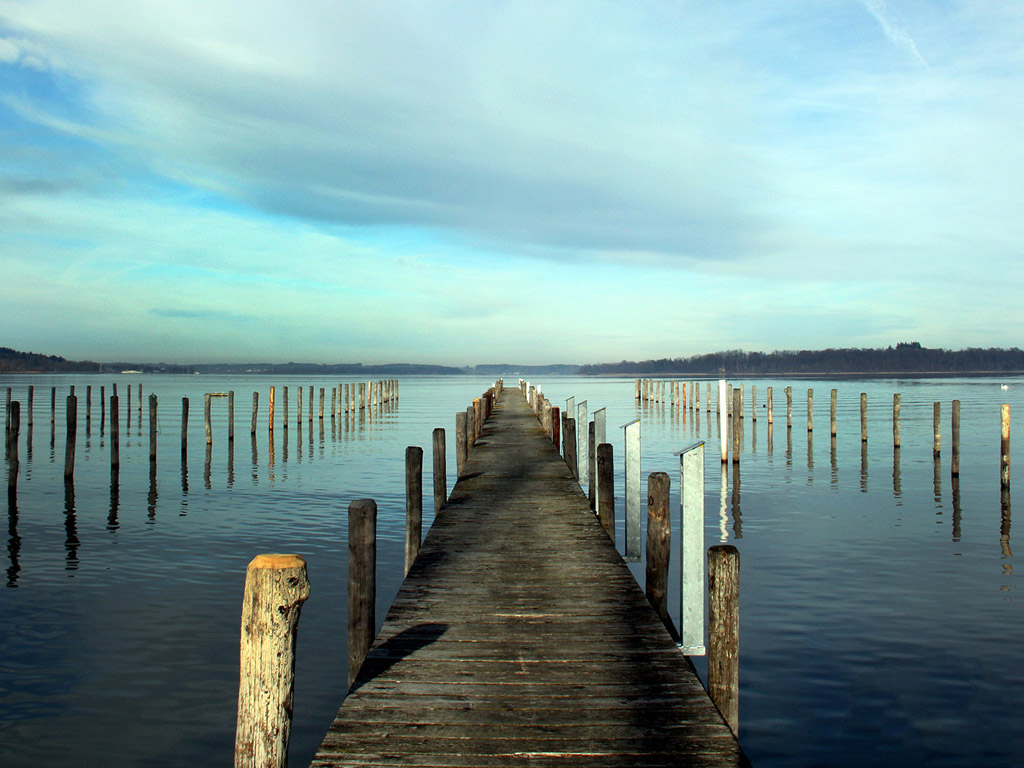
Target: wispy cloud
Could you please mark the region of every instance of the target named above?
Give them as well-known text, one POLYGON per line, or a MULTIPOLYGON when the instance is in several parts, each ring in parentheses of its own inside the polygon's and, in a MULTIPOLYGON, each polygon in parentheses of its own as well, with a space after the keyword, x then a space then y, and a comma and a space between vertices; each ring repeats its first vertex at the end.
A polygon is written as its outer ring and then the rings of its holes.
POLYGON ((908 51, 921 65, 928 66, 927 62, 921 54, 915 41, 908 31, 899 23, 891 12, 885 0, 862 0, 864 6, 877 21, 886 37, 895 45, 908 51))

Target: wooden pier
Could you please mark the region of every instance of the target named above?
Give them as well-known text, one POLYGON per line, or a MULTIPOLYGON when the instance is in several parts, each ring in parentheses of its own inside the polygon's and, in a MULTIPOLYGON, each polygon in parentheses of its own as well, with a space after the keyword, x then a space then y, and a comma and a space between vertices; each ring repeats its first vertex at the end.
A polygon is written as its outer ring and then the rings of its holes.
POLYGON ((434 522, 359 673, 311 765, 315 766, 749 766, 736 740, 589 507, 586 497, 517 389, 505 389, 461 471, 460 478, 434 522))

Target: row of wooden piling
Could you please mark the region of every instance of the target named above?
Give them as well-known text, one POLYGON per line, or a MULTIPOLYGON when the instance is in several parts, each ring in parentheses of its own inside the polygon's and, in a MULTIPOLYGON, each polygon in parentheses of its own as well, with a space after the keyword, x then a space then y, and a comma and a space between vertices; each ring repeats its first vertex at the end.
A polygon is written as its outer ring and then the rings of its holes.
MULTIPOLYGON (((700 382, 690 382, 691 399, 687 401, 687 382, 635 379, 635 400, 642 403, 672 402, 678 408, 681 403, 700 410, 700 382)), ((740 432, 738 422, 745 418, 744 387, 730 385, 722 380, 720 384, 716 413, 722 415, 722 426, 731 423, 732 441, 732 463, 738 464, 740 460, 740 432)), ((1010 405, 1003 403, 1000 410, 1000 487, 1010 487, 1010 405)), ((950 472, 953 477, 959 477, 961 449, 960 439, 961 401, 952 400, 950 414, 950 472)), ((942 451, 942 402, 935 401, 932 408, 932 459, 939 459, 942 451)), ((892 408, 892 437, 894 450, 901 448, 901 394, 893 393, 892 408)), ((859 395, 859 424, 861 442, 868 443, 868 394, 862 391, 859 395)), ((838 390, 833 388, 830 392, 829 427, 831 436, 836 437, 838 430, 837 408, 838 390)), ((784 391, 786 399, 786 428, 793 429, 793 387, 787 386, 784 391)), ((814 431, 814 388, 807 388, 807 432, 814 431)), ((769 426, 774 424, 773 387, 766 388, 766 416, 769 426)), ((756 385, 751 385, 751 420, 756 421, 758 417, 756 385)), ((722 437, 722 462, 728 462, 729 439, 724 431, 722 437)), ((711 385, 708 381, 706 403, 709 414, 711 407, 711 385)))
MULTIPOLYGON (((718 545, 707 549, 708 581, 708 693, 734 733, 738 733, 739 565, 739 551, 732 545, 718 545)), ((671 553, 671 519, 669 510, 670 476, 664 472, 653 472, 648 477, 648 516, 645 571, 645 592, 650 603, 672 635, 681 640, 680 649, 685 653, 704 653, 703 639, 687 637, 685 615, 679 631, 674 625, 668 610, 668 576, 671 553)), ((615 542, 613 445, 606 442, 595 443, 596 419, 587 423, 588 436, 587 447, 591 469, 591 505, 609 537, 615 542)), ((576 418, 551 405, 539 387, 521 380, 520 388, 552 442, 557 446, 562 437, 562 454, 574 478, 580 478, 576 432, 576 418), (562 426, 557 429, 559 414, 562 426)), ((651 382, 645 387, 637 380, 638 400, 642 396, 652 399, 663 396, 666 383, 651 382)), ((700 454, 700 489, 690 489, 698 501, 700 510, 694 518, 703 526, 703 450, 700 454)), ((670 382, 669 391, 675 403, 686 403, 686 383, 670 382)), ((699 394, 694 401, 699 406, 699 394)), ((704 581, 701 573, 697 580, 704 581)))

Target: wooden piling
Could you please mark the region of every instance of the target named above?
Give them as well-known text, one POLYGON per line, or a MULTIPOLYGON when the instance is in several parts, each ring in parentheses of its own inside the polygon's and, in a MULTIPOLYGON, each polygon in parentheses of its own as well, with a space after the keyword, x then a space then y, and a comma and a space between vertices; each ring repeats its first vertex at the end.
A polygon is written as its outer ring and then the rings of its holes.
POLYGON ((556 406, 552 406, 551 411, 551 435, 552 443, 556 446, 556 450, 560 446, 561 432, 561 413, 560 408, 556 406))
POLYGON ((286 766, 293 708, 296 637, 301 607, 310 590, 305 561, 297 555, 281 554, 262 554, 251 560, 247 569, 242 607, 238 709, 235 744, 235 768, 279 768, 286 766))
POLYGON ((756 422, 757 418, 756 391, 756 385, 751 385, 751 409, 752 421, 756 422))
POLYGON ((597 507, 597 487, 598 483, 596 473, 596 447, 595 443, 596 431, 596 425, 594 421, 589 421, 588 426, 587 451, 588 451, 588 500, 592 511, 596 511, 597 507))
POLYGON ((375 571, 376 559, 376 527, 377 507, 374 499, 358 499, 349 504, 349 528, 348 641, 348 686, 352 685, 371 646, 375 630, 375 611, 376 589, 375 571))
POLYGON ((792 428, 793 409, 792 388, 791 386, 787 386, 784 391, 786 396, 787 406, 787 429, 792 428))
POLYGON ((959 477, 960 449, 960 426, 961 404, 959 400, 952 400, 951 428, 951 477, 959 477))
POLYGON ((149 429, 149 459, 151 465, 155 465, 157 457, 157 394, 150 394, 148 401, 149 429))
POLYGON ((189 407, 189 399, 183 396, 182 401, 181 434, 181 455, 183 459, 187 456, 187 451, 189 407))
POLYGON ((11 505, 16 498, 17 492, 17 483, 19 471, 19 438, 21 418, 21 405, 19 401, 12 401, 8 409, 8 423, 6 435, 6 457, 9 464, 8 469, 8 500, 11 505))
POLYGON ((74 475, 75 457, 77 437, 77 397, 74 395, 68 395, 66 403, 66 433, 64 477, 65 481, 72 481, 74 475))
POLYGON ((461 477, 466 460, 468 456, 468 432, 467 413, 459 411, 456 415, 456 424, 455 428, 456 434, 457 477, 461 477))
POLYGON ((433 454, 433 489, 434 509, 435 515, 439 512, 447 500, 446 458, 446 434, 444 428, 434 428, 432 436, 433 454))
POLYGON ((466 410, 466 429, 467 439, 466 443, 467 449, 467 456, 471 454, 476 440, 477 431, 476 427, 475 410, 471 404, 466 410))
POLYGON ((941 449, 941 402, 933 402, 933 459, 940 459, 941 449))
POLYGON ((576 433, 576 419, 567 416, 564 428, 565 443, 564 458, 569 468, 573 479, 579 481, 578 444, 576 433))
POLYGON ((671 544, 671 529, 669 513, 669 501, 670 479, 668 474, 663 472, 650 473, 648 480, 648 529, 646 555, 645 591, 650 603, 666 626, 671 628, 671 620, 668 612, 667 595, 668 574, 671 544))
POLYGON ((601 443, 597 448, 597 480, 598 494, 597 503, 600 522, 611 540, 615 543, 615 520, 614 469, 613 446, 608 443, 601 443))
POLYGON ((900 393, 894 393, 893 398, 893 414, 892 418, 893 438, 893 446, 897 449, 901 447, 900 415, 901 407, 901 397, 900 393))
POLYGON ((834 438, 837 434, 837 389, 833 388, 830 393, 830 435, 834 438))
POLYGON ((259 398, 258 391, 254 391, 252 401, 251 436, 255 436, 257 429, 258 400, 259 398))
POLYGON ((209 447, 212 443, 212 426, 211 403, 212 400, 210 392, 209 393, 204 394, 204 420, 206 444, 209 447))
POLYGON ((738 735, 739 603, 739 552, 733 545, 717 545, 708 550, 709 626, 708 671, 708 693, 734 734, 738 735))
POLYGON ((119 470, 119 402, 117 394, 113 394, 110 398, 110 450, 111 470, 112 474, 117 474, 119 470))
POLYGON ((807 392, 807 432, 813 432, 813 389, 809 388, 807 392))
POLYGON ((1010 488, 1010 405, 1005 403, 1001 405, 1001 434, 1000 451, 1001 455, 1000 466, 1000 476, 1001 488, 1006 489, 1010 488))
POLYGON ((229 444, 234 443, 234 390, 229 390, 228 395, 228 440, 229 444))
POLYGON ((275 387, 271 386, 269 390, 268 407, 268 432, 274 432, 275 410, 275 387))
POLYGON ((407 574, 419 551, 422 539, 422 476, 423 448, 416 446, 408 446, 406 450, 405 458, 406 474, 405 478, 406 496, 405 574, 407 574))
POLYGON ((742 412, 742 393, 741 388, 736 388, 733 392, 732 439, 732 463, 737 466, 740 462, 742 439, 742 427, 740 423, 740 419, 742 412))

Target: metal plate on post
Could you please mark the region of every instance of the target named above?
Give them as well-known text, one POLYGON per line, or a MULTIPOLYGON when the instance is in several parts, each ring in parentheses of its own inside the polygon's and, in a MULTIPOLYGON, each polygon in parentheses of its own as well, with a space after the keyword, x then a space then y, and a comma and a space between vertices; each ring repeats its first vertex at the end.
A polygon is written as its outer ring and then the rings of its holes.
POLYGON ((606 408, 603 407, 594 411, 595 436, 594 441, 595 450, 594 455, 594 460, 590 467, 590 476, 595 486, 594 493, 595 515, 600 513, 599 503, 600 495, 600 489, 596 463, 597 447, 603 443, 607 442, 606 437, 606 408))
POLYGON ((589 444, 588 414, 587 407, 588 401, 584 400, 577 407, 576 429, 577 433, 577 453, 578 477, 581 487, 589 482, 589 444))
POLYGON ((700 440, 678 452, 680 459, 680 587, 680 650, 686 655, 705 655, 706 651, 704 643, 705 600, 704 511, 704 472, 705 444, 700 440))
POLYGON ((641 558, 641 513, 642 509, 641 496, 641 422, 638 418, 622 426, 625 431, 624 469, 625 473, 625 552, 624 561, 629 562, 639 562, 641 558))

